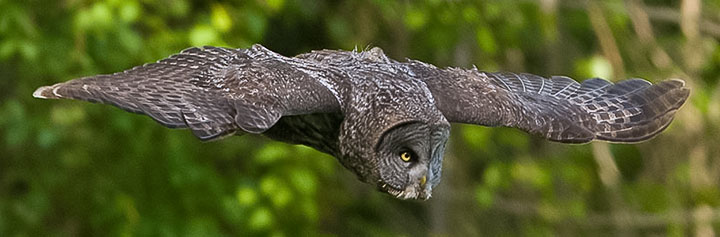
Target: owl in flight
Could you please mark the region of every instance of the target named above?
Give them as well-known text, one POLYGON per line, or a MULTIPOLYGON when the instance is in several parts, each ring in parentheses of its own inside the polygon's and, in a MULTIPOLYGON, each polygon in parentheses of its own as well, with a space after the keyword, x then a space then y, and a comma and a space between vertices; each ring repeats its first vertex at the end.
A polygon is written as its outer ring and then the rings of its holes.
POLYGON ((523 73, 485 72, 474 69, 440 68, 415 60, 400 62, 388 58, 379 47, 362 52, 327 50, 314 51, 293 57, 284 57, 257 44, 248 49, 233 49, 214 47, 191 48, 165 59, 117 73, 82 78, 39 88, 33 93, 34 97, 46 99, 66 98, 111 104, 128 111, 147 115, 169 128, 187 128, 201 140, 212 140, 231 135, 262 134, 272 139, 294 144, 303 144, 336 157, 342 165, 356 174, 360 179, 395 197, 405 199, 427 199, 440 180, 443 155, 452 123, 514 127, 550 140, 565 143, 585 143, 595 140, 629 143, 650 139, 669 125, 675 113, 687 99, 689 91, 681 80, 668 80, 653 84, 641 79, 630 79, 614 84, 602 79, 590 79, 579 83, 569 77, 557 76, 547 78, 523 73))

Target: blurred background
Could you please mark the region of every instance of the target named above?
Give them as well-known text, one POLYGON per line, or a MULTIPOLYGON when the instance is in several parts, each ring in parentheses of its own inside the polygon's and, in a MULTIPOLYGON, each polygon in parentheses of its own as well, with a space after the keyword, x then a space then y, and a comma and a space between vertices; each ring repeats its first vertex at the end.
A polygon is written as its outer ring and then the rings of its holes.
POLYGON ((453 1, 330 1, 270 0, 266 1, 116 0, 0 0, 0 236, 77 235, 147 236, 212 235, 398 235, 605 236, 609 235, 712 236, 720 227, 720 0, 575 1, 571 0, 453 1), (315 49, 361 49, 378 46, 394 59, 412 58, 440 66, 477 67, 483 70, 527 72, 545 76, 564 75, 579 79, 601 77, 616 81, 637 76, 655 82, 670 78, 683 78, 693 92, 667 131, 645 143, 633 145, 606 144, 564 145, 529 136, 515 129, 454 125, 444 164, 443 180, 430 201, 401 201, 376 191, 372 186, 361 183, 330 156, 305 147, 279 143, 260 136, 248 135, 207 143, 200 142, 189 131, 166 129, 145 116, 132 114, 110 106, 73 101, 48 101, 31 98, 36 87, 90 75, 116 72, 166 57, 188 47, 207 45, 246 48, 256 42, 289 57, 315 49))

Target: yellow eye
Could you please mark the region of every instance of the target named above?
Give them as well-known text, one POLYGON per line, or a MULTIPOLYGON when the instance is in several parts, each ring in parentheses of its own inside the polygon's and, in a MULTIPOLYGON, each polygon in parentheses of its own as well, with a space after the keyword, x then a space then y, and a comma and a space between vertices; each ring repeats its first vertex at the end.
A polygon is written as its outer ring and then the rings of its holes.
POLYGON ((403 161, 408 162, 413 158, 410 152, 402 152, 400 155, 400 157, 403 161))

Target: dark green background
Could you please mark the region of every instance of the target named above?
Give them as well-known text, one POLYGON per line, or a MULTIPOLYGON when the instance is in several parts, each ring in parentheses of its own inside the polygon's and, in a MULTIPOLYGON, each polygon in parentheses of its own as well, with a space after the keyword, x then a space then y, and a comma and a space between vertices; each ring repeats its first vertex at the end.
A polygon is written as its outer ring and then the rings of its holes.
POLYGON ((282 0, 259 1, 119 0, 97 1, 73 0, 0 0, 0 236, 75 235, 136 235, 145 236, 270 234, 275 236, 314 235, 530 235, 705 235, 720 230, 720 86, 720 0, 586 1, 557 0, 521 1, 316 1, 282 0), (190 46, 210 45, 244 48, 256 43, 290 57, 314 49, 363 49, 379 45, 394 59, 412 58, 442 66, 477 67, 483 70, 525 71, 541 75, 566 75, 576 78, 604 77, 613 81, 638 76, 655 82, 669 78, 683 78, 692 89, 691 97, 668 129, 653 140, 638 145, 609 145, 601 142, 583 145, 563 145, 532 137, 513 129, 454 125, 444 164, 444 179, 429 202, 396 200, 360 182, 333 158, 302 146, 287 145, 251 135, 202 144, 189 131, 166 129, 145 116, 128 113, 110 106, 73 101, 48 101, 31 98, 36 87, 100 73, 111 73, 161 59, 190 46))

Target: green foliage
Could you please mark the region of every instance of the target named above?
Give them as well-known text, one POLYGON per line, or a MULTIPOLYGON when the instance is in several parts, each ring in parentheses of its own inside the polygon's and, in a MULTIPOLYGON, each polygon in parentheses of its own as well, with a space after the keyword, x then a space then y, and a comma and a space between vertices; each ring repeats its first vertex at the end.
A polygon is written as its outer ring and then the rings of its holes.
POLYGON ((649 234, 676 235, 701 234, 719 230, 720 180, 720 86, 719 1, 682 0, 683 6, 700 9, 701 15, 682 9, 673 1, 611 1, 581 3, 570 1, 306 1, 290 0, 204 2, 187 0, 28 1, 0 0, 0 236, 88 235, 199 236, 236 235, 420 235, 586 235, 649 234), (527 135, 515 129, 455 125, 445 164, 444 179, 429 202, 398 201, 360 182, 333 158, 303 146, 293 146, 250 135, 202 144, 187 131, 165 129, 147 117, 131 114, 112 107, 72 101, 44 101, 31 98, 32 91, 40 86, 98 73, 111 73, 161 59, 190 46, 209 45, 246 48, 256 42, 288 56, 319 48, 362 49, 380 45, 393 59, 414 58, 441 66, 476 67, 485 70, 525 71, 545 76, 559 74, 581 78, 602 77, 614 80, 640 76, 655 82, 669 77, 683 78, 692 89, 691 97, 667 131, 647 143, 635 145, 560 145, 527 135))

